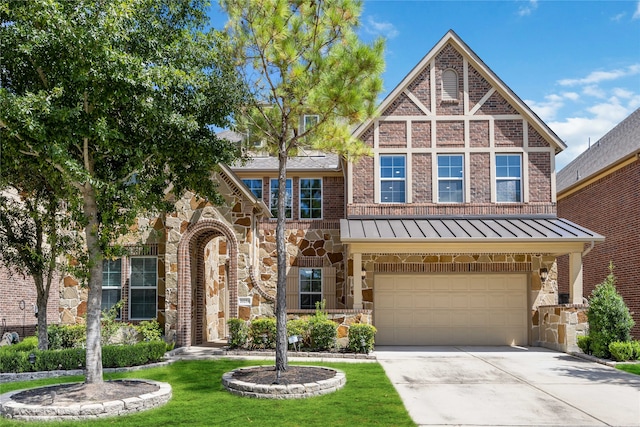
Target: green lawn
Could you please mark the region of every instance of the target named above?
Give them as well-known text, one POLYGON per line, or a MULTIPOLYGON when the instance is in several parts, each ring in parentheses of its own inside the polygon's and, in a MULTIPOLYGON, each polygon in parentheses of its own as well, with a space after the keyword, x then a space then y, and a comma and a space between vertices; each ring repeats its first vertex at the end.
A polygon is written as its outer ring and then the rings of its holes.
POLYGON ((640 363, 637 363, 633 364, 620 364, 616 365, 616 368, 624 371, 638 375, 640 375, 640 363))
MULTIPOLYGON (((173 396, 169 403, 159 408, 138 414, 95 421, 65 423, 76 426, 167 426, 180 425, 203 426, 374 426, 414 426, 398 395, 378 363, 310 363, 340 369, 346 373, 347 383, 341 390, 327 395, 305 399, 287 400, 273 400, 245 398, 229 394, 221 384, 222 374, 238 367, 274 363, 223 359, 210 361, 181 361, 165 367, 120 374, 106 374, 104 379, 129 378, 146 378, 170 383, 173 389, 173 396)), ((2 393, 12 390, 62 382, 79 381, 84 378, 72 377, 16 383, 2 384, 0 388, 2 393)), ((0 426, 26 426, 43 424, 11 421, 0 418, 0 426)), ((63 425, 55 422, 55 426, 63 425)))

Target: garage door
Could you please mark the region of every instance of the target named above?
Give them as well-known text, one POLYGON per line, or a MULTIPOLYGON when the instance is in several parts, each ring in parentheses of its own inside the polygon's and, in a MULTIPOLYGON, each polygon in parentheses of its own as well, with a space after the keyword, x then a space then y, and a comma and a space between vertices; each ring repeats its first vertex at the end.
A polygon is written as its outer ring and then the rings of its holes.
POLYGON ((377 329, 376 344, 382 345, 527 345, 527 276, 523 274, 490 274, 404 275, 382 275, 376 274, 374 289, 374 323, 377 329))

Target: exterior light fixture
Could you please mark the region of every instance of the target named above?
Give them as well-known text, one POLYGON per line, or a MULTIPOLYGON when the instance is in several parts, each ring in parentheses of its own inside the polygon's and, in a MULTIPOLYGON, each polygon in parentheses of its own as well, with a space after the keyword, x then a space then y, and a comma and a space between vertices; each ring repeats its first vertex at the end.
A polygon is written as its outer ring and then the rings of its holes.
POLYGON ((546 268, 541 268, 539 271, 540 277, 542 281, 546 281, 546 280, 548 276, 548 269, 546 268))

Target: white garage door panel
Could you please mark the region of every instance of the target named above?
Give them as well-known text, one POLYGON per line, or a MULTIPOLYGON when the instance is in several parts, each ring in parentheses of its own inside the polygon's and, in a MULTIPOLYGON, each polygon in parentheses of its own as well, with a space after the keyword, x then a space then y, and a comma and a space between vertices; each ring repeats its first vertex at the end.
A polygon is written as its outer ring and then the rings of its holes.
POLYGON ((377 329, 376 343, 382 345, 527 345, 527 276, 522 274, 435 274, 431 275, 376 275, 374 289, 374 323, 377 329))

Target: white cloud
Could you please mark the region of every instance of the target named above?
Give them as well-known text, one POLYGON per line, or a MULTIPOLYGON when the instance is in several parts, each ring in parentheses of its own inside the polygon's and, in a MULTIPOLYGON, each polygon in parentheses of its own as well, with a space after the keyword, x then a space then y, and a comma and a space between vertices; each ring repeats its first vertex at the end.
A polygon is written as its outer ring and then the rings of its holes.
POLYGON ((367 33, 375 35, 380 35, 388 39, 392 39, 398 36, 399 32, 392 23, 388 22, 381 22, 377 21, 371 16, 367 16, 366 20, 366 24, 364 28, 367 33))
POLYGON ((557 113, 564 105, 562 97, 554 94, 545 96, 544 101, 540 102, 531 100, 525 100, 525 103, 545 122, 553 119, 556 117, 557 113))
POLYGON ((632 17, 633 20, 638 19, 640 19, 640 2, 639 0, 636 6, 636 9, 632 17))
POLYGON ((519 7, 518 14, 520 16, 526 16, 531 15, 531 13, 537 9, 538 5, 538 0, 529 0, 527 4, 519 7))
POLYGON ((610 18, 612 22, 613 21, 616 22, 620 22, 622 19, 626 14, 625 12, 622 12, 610 18))
POLYGON ((614 88, 612 91, 615 96, 621 98, 632 98, 634 94, 634 93, 628 90, 621 88, 614 88))
POLYGON ((573 101, 577 101, 580 97, 580 96, 578 93, 574 92, 563 92, 562 95, 565 98, 569 99, 573 101))
POLYGON ((573 79, 563 79, 557 82, 563 86, 569 86, 600 83, 600 82, 614 80, 624 77, 635 75, 640 73, 640 64, 634 64, 622 69, 606 71, 596 71, 592 72, 587 76, 583 78, 573 79))
POLYGON ((568 148, 556 157, 556 164, 557 170, 559 170, 587 149, 590 143, 593 144, 635 110, 619 103, 618 99, 614 97, 607 102, 597 104, 589 108, 579 116, 566 118, 561 121, 547 122, 550 128, 567 144, 568 148))
POLYGON ((598 98, 605 98, 606 94, 604 90, 595 85, 588 85, 583 88, 582 93, 586 95, 598 98))

